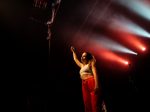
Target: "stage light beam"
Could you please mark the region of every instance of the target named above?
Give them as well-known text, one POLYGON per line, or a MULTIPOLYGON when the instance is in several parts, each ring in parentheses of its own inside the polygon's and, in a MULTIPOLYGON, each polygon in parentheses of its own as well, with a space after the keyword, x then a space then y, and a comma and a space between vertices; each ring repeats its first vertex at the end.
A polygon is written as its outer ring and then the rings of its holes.
POLYGON ((125 53, 137 55, 137 53, 131 50, 116 42, 106 37, 101 36, 98 38, 93 39, 94 42, 102 46, 103 47, 112 51, 115 51, 125 53))
POLYGON ((134 34, 147 38, 150 38, 150 33, 145 30, 141 27, 129 20, 123 17, 119 16, 118 17, 114 19, 111 25, 111 27, 117 28, 117 29, 126 31, 131 33, 134 34))
POLYGON ((124 64, 127 65, 130 63, 127 61, 125 61, 124 64))
POLYGON ((143 51, 146 51, 146 48, 145 47, 141 47, 142 52, 143 51))
POLYGON ((148 3, 144 3, 144 1, 140 0, 119 0, 119 3, 124 6, 128 8, 136 13, 141 16, 148 20, 150 20, 150 12, 149 14, 150 10, 150 5, 148 3))

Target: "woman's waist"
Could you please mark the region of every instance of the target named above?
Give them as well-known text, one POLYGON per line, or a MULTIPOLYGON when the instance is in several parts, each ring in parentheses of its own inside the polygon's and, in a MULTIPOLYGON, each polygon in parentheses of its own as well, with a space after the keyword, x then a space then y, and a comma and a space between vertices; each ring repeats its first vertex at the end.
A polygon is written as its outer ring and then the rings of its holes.
POLYGON ((93 74, 87 73, 85 74, 80 74, 81 79, 84 80, 91 78, 93 78, 93 74))

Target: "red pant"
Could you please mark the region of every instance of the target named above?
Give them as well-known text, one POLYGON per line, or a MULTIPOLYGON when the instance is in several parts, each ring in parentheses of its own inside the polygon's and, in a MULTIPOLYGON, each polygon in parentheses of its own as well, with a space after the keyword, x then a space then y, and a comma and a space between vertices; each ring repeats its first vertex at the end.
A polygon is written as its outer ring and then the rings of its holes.
POLYGON ((93 77, 85 80, 82 80, 82 89, 83 97, 85 112, 98 112, 98 95, 97 95, 94 93, 95 81, 93 77))

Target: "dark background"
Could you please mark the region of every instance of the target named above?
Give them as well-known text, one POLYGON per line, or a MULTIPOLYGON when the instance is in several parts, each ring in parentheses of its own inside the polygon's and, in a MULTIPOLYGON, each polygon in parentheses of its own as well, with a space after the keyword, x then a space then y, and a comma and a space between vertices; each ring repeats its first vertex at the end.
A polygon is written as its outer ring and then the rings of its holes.
MULTIPOLYGON (((71 16, 75 17, 79 16, 78 13, 75 13, 75 7, 86 2, 83 0, 68 0, 62 1, 54 23, 52 29, 52 37, 51 42, 50 57, 48 51, 48 41, 46 40, 47 34, 47 27, 43 24, 46 20, 48 15, 46 11, 39 16, 40 10, 32 8, 33 1, 21 1, 17 0, 7 1, 9 0, 3 1, 1 0, 1 4, 4 4, 1 6, 0 19, 0 48, 1 80, 1 105, 4 112, 9 110, 13 111, 26 112, 58 112, 62 111, 69 112, 83 112, 83 107, 81 89, 81 81, 78 72, 79 68, 75 64, 72 59, 72 55, 70 49, 71 44, 65 41, 61 32, 66 24, 68 24, 72 20, 71 16), (29 18, 35 14, 37 14, 37 18, 42 21, 41 23, 34 21, 29 18)), ((104 67, 102 63, 97 65, 98 71, 101 74, 100 77, 103 93, 103 97, 106 103, 109 112, 134 112, 139 110, 143 112, 144 111, 149 111, 149 82, 150 84, 149 73, 150 54, 148 50, 145 55, 139 55, 136 57, 131 57, 134 58, 134 64, 129 66, 129 70, 120 70, 104 67)), ((148 23, 143 21, 143 26, 145 26, 144 23, 148 23)), ((146 42, 150 45, 149 40, 146 42)), ((81 23, 83 22, 79 20, 81 23)))

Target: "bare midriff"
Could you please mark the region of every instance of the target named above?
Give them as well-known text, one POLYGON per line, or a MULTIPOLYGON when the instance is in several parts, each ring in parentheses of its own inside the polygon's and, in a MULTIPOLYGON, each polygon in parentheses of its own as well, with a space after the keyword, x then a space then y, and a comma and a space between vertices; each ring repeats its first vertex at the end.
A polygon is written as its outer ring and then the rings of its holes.
POLYGON ((93 77, 93 75, 91 74, 82 74, 81 77, 82 80, 85 80, 93 77))

